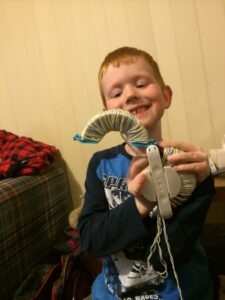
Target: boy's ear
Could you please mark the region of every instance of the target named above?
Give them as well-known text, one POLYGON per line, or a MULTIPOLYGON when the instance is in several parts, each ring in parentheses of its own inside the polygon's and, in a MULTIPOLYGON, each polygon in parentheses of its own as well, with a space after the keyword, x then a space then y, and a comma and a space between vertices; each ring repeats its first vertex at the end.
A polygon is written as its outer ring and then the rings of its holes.
POLYGON ((173 93, 171 88, 169 87, 171 86, 165 86, 163 92, 165 103, 165 109, 169 108, 171 104, 172 101, 172 97, 173 93))

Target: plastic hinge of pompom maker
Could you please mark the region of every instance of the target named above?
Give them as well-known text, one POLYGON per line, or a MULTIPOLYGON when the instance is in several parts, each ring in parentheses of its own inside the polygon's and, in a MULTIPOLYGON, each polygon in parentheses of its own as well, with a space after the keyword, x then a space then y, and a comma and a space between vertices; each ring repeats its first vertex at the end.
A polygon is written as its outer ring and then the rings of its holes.
POLYGON ((154 145, 150 145, 146 150, 147 160, 148 158, 149 166, 142 172, 146 175, 146 180, 144 186, 142 190, 142 194, 146 199, 150 201, 157 202, 160 214, 165 219, 170 218, 173 214, 171 203, 170 199, 178 195, 181 188, 181 180, 178 174, 172 167, 168 166, 163 166, 162 163, 158 147, 154 145))

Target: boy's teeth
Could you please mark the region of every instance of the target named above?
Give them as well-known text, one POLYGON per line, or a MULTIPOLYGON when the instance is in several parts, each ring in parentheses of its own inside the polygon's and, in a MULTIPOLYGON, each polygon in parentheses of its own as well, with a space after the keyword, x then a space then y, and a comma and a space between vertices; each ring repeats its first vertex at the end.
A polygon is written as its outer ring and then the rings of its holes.
POLYGON ((138 110, 133 111, 133 114, 135 114, 145 111, 145 108, 143 107, 141 108, 136 109, 138 110))

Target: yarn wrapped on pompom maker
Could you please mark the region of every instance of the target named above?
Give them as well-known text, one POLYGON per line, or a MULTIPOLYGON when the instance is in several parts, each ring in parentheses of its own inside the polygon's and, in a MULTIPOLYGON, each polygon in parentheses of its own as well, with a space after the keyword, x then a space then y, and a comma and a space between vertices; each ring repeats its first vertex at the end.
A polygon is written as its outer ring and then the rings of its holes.
POLYGON ((84 143, 99 143, 107 133, 111 131, 119 131, 124 140, 130 145, 136 155, 141 156, 135 149, 137 147, 145 147, 147 158, 150 166, 143 171, 147 179, 142 191, 143 196, 150 201, 157 202, 160 215, 165 219, 169 218, 173 215, 172 206, 176 206, 179 205, 189 197, 196 185, 195 176, 192 174, 187 174, 177 173, 166 161, 167 156, 173 153, 179 152, 179 150, 174 148, 163 148, 163 157, 161 157, 159 149, 155 140, 149 140, 147 131, 143 126, 138 118, 126 111, 119 109, 114 109, 105 111, 93 116, 84 128, 81 134, 74 135, 74 140, 84 143))

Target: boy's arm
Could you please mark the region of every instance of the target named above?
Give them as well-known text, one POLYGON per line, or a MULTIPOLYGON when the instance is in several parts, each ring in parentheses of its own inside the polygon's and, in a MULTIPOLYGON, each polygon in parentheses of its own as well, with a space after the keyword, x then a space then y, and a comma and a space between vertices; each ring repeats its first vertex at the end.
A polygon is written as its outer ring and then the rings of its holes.
POLYGON ((138 211, 135 203, 135 199, 131 196, 130 198, 114 208, 110 210, 105 194, 103 184, 96 175, 96 169, 98 162, 95 156, 94 156, 89 163, 85 185, 86 190, 84 203, 78 222, 78 228, 80 235, 81 248, 93 255, 98 256, 104 256, 112 254, 125 248, 138 239, 146 236, 148 232, 138 211))

